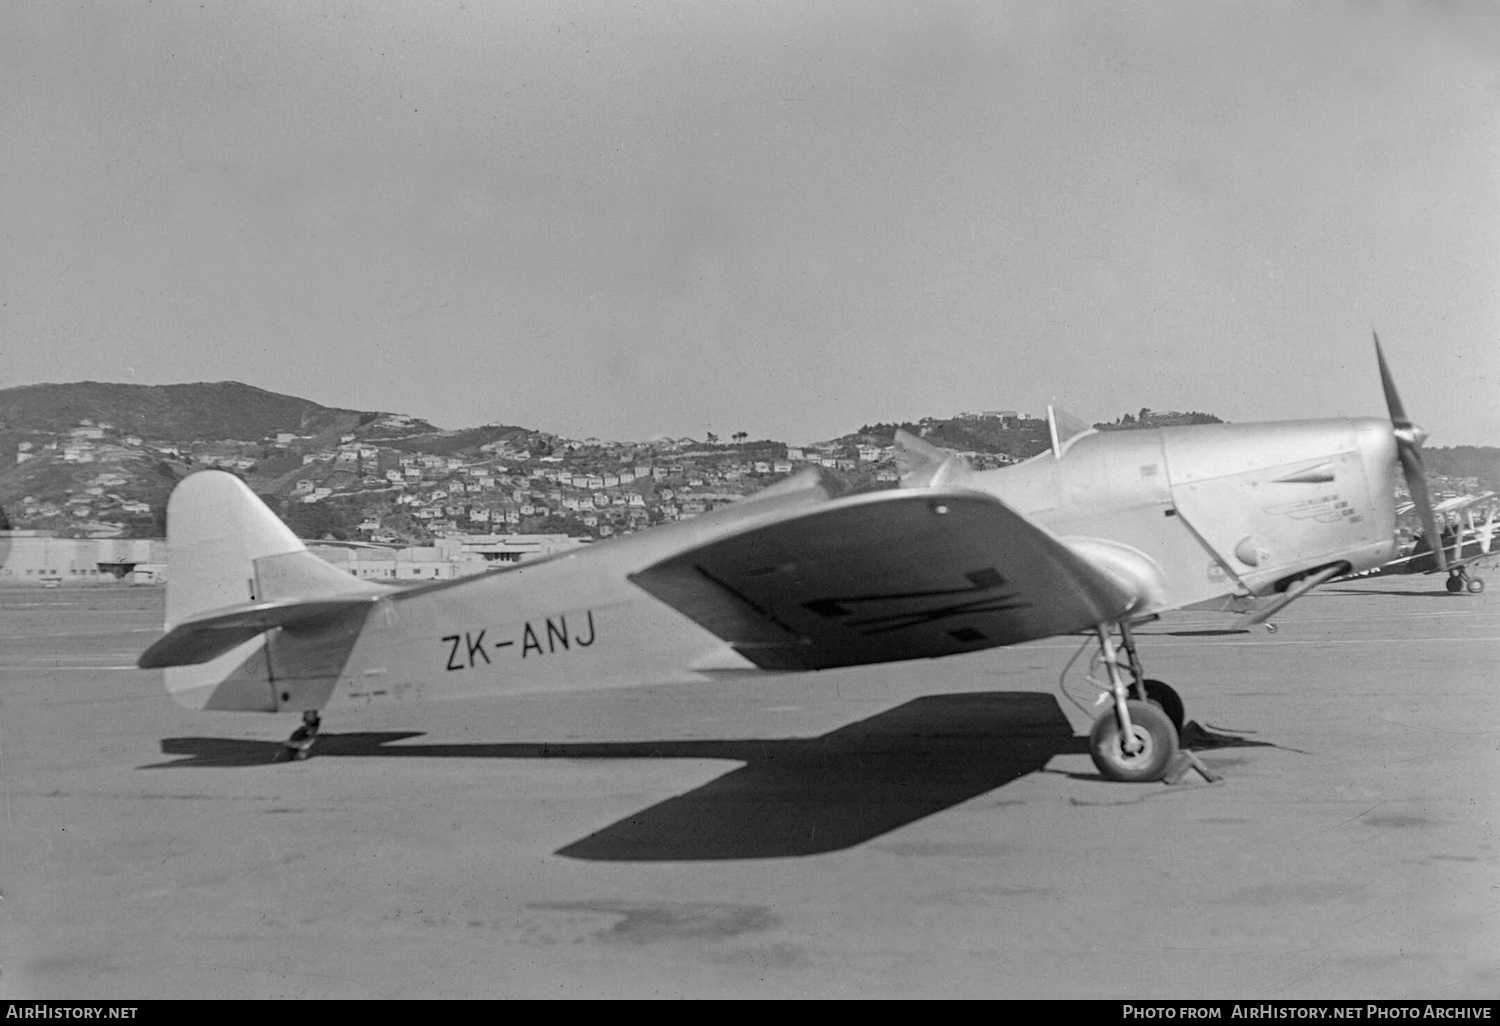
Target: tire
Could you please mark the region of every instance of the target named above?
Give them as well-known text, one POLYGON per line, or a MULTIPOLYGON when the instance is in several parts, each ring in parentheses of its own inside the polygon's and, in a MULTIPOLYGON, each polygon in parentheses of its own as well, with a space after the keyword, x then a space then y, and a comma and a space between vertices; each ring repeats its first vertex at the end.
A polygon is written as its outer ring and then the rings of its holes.
POLYGON ((1185 724, 1185 706, 1179 694, 1169 685, 1159 680, 1147 679, 1143 683, 1147 702, 1158 707, 1165 713, 1179 736, 1185 724))
POLYGON ((1469 578, 1466 585, 1468 593, 1477 594, 1484 592, 1484 581, 1480 578, 1469 578))
POLYGON ((1462 591, 1464 586, 1463 579, 1457 576, 1450 576, 1445 585, 1446 589, 1451 593, 1458 593, 1462 591))
POLYGON ((1133 734, 1144 745, 1135 755, 1127 755, 1123 749, 1117 716, 1112 708, 1097 720, 1089 737, 1090 754, 1097 769, 1106 779, 1124 782, 1147 782, 1160 780, 1177 750, 1177 735, 1170 718, 1153 704, 1128 700, 1126 707, 1132 722, 1133 734))

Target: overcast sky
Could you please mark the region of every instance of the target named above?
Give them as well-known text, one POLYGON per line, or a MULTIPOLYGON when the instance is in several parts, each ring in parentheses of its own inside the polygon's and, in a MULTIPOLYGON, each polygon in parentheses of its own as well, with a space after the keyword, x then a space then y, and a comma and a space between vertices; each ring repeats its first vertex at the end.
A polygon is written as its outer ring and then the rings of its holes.
POLYGON ((868 422, 992 409, 1039 413, 1050 400, 1092 421, 1139 409, 1199 409, 1234 421, 1384 413, 1369 333, 1379 329, 1409 411, 1440 445, 1500 443, 1500 11, 1486 3, 745 2, 65 2, 9 3, 0 22, 0 386, 80 380, 162 383, 232 379, 338 406, 412 413, 449 428, 496 422, 617 439, 738 432, 799 442, 837 436, 868 422))

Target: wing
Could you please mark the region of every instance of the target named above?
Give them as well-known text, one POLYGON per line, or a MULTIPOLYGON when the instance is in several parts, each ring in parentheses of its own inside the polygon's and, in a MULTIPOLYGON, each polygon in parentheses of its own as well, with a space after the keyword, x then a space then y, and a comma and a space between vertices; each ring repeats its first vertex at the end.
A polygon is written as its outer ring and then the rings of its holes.
POLYGON ((1436 504, 1433 508, 1434 514, 1442 514, 1457 513, 1486 500, 1493 497, 1495 493, 1490 490, 1477 495, 1465 495, 1457 496, 1436 504))
POLYGON ((989 495, 963 490, 901 489, 851 496, 675 554, 631 576, 632 582, 726 641, 757 665, 769 669, 814 669, 954 654, 1073 632, 1112 620, 1129 609, 1135 597, 1125 586, 1073 552, 1059 540, 989 495))

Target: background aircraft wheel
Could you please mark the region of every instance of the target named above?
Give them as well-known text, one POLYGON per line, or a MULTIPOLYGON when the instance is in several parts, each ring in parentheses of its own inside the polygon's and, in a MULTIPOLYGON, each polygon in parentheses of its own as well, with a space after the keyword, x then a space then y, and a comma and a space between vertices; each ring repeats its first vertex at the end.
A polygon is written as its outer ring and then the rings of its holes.
POLYGON ((1484 581, 1480 578, 1475 577, 1467 579, 1467 591, 1472 594, 1478 594, 1483 592, 1484 588, 1484 581))
POLYGON ((1174 730, 1181 734, 1185 721, 1185 706, 1179 694, 1170 685, 1158 680, 1148 679, 1143 682, 1147 702, 1160 708, 1172 723, 1174 730))
POLYGON ((1090 755, 1101 774, 1107 779, 1125 782, 1147 782, 1160 779, 1177 749, 1177 735, 1171 721, 1163 711, 1148 702, 1128 701, 1126 705, 1132 723, 1133 735, 1141 747, 1135 754, 1129 754, 1124 750, 1118 720, 1113 710, 1107 712, 1096 721, 1090 737, 1090 755))
POLYGON ((1451 593, 1459 593, 1463 588, 1463 579, 1457 576, 1450 576, 1445 585, 1447 590, 1451 593))
POLYGON ((1265 625, 1265 629, 1270 633, 1275 633, 1277 630, 1277 625, 1273 622, 1267 622, 1265 625))

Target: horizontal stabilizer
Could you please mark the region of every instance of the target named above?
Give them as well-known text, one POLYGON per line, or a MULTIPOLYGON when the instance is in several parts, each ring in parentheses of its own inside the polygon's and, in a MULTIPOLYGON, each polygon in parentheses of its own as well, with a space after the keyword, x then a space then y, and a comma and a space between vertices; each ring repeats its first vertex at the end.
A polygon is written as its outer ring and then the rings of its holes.
POLYGON ((938 487, 954 484, 972 468, 965 457, 938 447, 898 427, 894 437, 901 486, 905 488, 938 487))
POLYGON ((1076 439, 1086 435, 1097 433, 1097 429, 1078 418, 1053 405, 1048 405, 1047 416, 1052 453, 1055 459, 1061 459, 1076 439))
POLYGON ((1126 586, 990 495, 963 490, 903 489, 854 495, 678 553, 630 577, 634 583, 725 641, 756 665, 769 669, 815 669, 954 654, 1071 632, 1114 620, 1136 600, 1126 586))
POLYGON ((838 495, 842 490, 840 483, 825 467, 813 465, 803 468, 785 479, 744 497, 737 505, 743 507, 766 504, 772 500, 784 500, 790 498, 819 501, 838 495))
POLYGON ((194 665, 205 663, 263 633, 279 627, 293 629, 316 629, 333 622, 349 611, 370 606, 380 596, 373 595, 352 599, 345 598, 275 601, 249 604, 181 622, 145 651, 138 659, 138 667, 144 669, 194 665))

